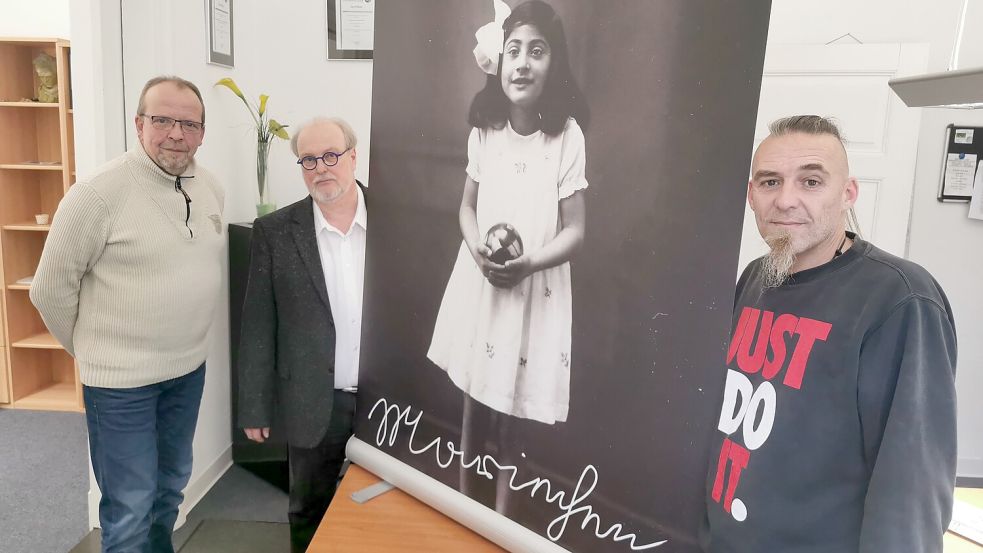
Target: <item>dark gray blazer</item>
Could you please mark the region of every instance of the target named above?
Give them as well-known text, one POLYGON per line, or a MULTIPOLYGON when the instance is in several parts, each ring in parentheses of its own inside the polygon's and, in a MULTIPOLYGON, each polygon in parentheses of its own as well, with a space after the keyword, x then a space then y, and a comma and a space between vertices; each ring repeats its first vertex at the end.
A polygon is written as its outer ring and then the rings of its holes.
POLYGON ((333 401, 335 345, 335 331, 315 233, 312 198, 308 197, 256 220, 252 230, 250 268, 243 307, 239 359, 239 378, 238 427, 243 428, 272 427, 274 404, 281 414, 290 446, 314 448, 323 437, 328 427, 333 401))

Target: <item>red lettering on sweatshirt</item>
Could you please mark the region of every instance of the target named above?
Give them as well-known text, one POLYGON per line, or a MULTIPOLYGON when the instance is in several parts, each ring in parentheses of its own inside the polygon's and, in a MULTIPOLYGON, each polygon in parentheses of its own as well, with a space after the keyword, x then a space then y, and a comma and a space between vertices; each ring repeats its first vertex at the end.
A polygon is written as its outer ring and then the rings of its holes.
POLYGON ((743 471, 749 464, 750 451, 760 449, 769 438, 777 411, 777 395, 772 380, 784 370, 783 384, 793 389, 801 389, 807 365, 816 342, 826 342, 833 327, 830 323, 786 313, 777 315, 773 312, 745 306, 741 312, 727 354, 728 373, 718 429, 728 437, 742 427, 744 446, 725 437, 721 446, 716 473, 710 496, 738 521, 744 521, 747 514, 746 507, 731 513, 735 494, 743 471), (746 375, 759 373, 764 380, 756 387, 746 375), (789 338, 796 340, 789 356, 789 338), (734 361, 740 371, 733 370, 734 361))
POLYGON ((832 325, 826 322, 805 318, 800 318, 794 332, 800 336, 794 351, 783 381, 785 385, 795 389, 800 389, 804 375, 805 369, 814 344, 816 340, 825 341, 828 337, 832 325))
POLYGON ((748 464, 750 453, 747 449, 725 437, 722 445, 715 479, 711 494, 714 501, 719 503, 723 496, 723 507, 726 512, 730 513, 732 503, 742 471, 748 464), (730 467, 730 474, 726 477, 727 482, 726 493, 724 493, 724 482, 728 463, 730 467))
POLYGON ((770 340, 772 355, 771 359, 765 361, 764 368, 762 375, 766 380, 770 380, 775 377, 781 369, 786 357, 786 349, 785 334, 793 334, 799 319, 795 315, 789 314, 782 314, 776 320, 771 330, 770 340))
POLYGON ((729 366, 733 361, 747 328, 753 313, 755 323, 751 323, 751 327, 756 323, 758 316, 759 310, 749 307, 744 307, 741 313, 728 349, 727 362, 729 366))
MULTIPOLYGON (((768 339, 770 335, 774 313, 769 311, 764 311, 761 317, 761 322, 758 332, 745 332, 737 353, 737 360, 739 368, 747 374, 753 374, 761 370, 768 348, 768 339), (751 352, 754 341, 753 353, 751 352), (757 334, 757 340, 753 339, 757 334)), ((753 327, 758 313, 756 309, 748 326, 753 327)))
POLYGON ((764 378, 770 381, 780 373, 788 357, 786 335, 799 336, 785 371, 783 383, 793 389, 800 389, 809 357, 816 342, 825 341, 828 337, 832 327, 830 323, 788 314, 781 314, 776 318, 774 312, 744 307, 738 320, 728 351, 727 365, 731 365, 736 358, 738 369, 747 374, 754 374, 761 371, 764 378))

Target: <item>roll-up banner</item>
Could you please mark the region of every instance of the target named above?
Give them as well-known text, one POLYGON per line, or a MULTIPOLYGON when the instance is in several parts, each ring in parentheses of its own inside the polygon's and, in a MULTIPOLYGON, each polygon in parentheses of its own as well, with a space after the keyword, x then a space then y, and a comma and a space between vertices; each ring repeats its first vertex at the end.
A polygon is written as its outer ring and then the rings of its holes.
POLYGON ((704 513, 711 440, 723 393, 725 359, 770 5, 767 1, 675 0, 532 0, 396 0, 379 3, 376 10, 368 235, 356 440, 348 449, 355 460, 513 551, 697 552, 704 513))

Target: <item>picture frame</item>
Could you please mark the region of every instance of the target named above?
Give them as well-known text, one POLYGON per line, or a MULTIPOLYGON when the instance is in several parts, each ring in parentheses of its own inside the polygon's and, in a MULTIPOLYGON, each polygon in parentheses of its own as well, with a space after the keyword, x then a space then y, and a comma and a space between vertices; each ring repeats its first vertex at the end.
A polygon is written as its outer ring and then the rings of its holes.
POLYGON ((375 0, 327 0, 327 60, 373 60, 375 0))
POLYGON ((234 68, 234 45, 233 0, 206 0, 206 24, 208 51, 206 62, 213 65, 217 65, 230 68, 234 68))

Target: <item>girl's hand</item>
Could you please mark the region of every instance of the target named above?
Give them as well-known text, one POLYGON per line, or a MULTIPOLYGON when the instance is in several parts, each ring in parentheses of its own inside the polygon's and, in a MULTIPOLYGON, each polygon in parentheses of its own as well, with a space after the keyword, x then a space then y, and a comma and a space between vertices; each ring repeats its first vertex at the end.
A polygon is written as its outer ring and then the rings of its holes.
POLYGON ((505 266, 496 263, 490 260, 491 251, 485 244, 479 244, 472 253, 474 259, 479 270, 482 274, 493 286, 502 287, 499 283, 499 274, 505 270, 505 266))
POLYGON ((515 259, 507 261, 499 270, 493 270, 488 280, 495 286, 501 288, 512 288, 533 272, 532 264, 529 255, 523 255, 515 259))

